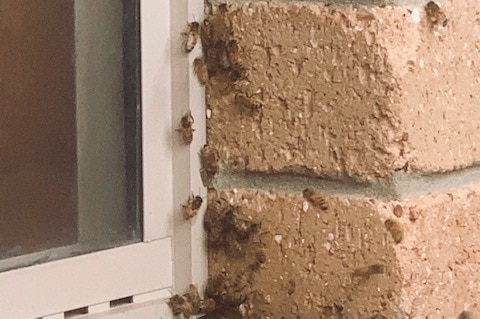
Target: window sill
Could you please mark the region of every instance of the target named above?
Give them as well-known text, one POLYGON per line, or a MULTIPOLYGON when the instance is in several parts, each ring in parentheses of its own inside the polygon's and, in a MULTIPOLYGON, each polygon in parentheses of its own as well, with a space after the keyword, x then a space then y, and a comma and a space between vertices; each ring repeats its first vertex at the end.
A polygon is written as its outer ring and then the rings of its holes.
POLYGON ((0 309, 2 309, 2 318, 36 318, 83 307, 126 297, 139 295, 158 290, 170 288, 172 281, 172 261, 164 256, 171 256, 171 237, 146 243, 140 243, 34 266, 7 272, 0 274, 0 309))

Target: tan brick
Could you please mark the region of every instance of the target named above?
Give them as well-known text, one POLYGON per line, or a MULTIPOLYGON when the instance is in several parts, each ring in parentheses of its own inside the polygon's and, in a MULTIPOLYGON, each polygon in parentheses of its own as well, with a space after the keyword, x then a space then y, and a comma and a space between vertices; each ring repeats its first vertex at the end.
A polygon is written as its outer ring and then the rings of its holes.
MULTIPOLYGON (((216 218, 215 202, 222 197, 230 202, 241 216, 262 224, 254 238, 241 245, 248 252, 242 257, 220 249, 209 248, 209 271, 211 279, 223 272, 230 279, 244 272, 252 283, 249 297, 252 304, 250 318, 372 318, 377 313, 387 318, 456 318, 463 310, 480 311, 480 307, 477 303, 480 289, 480 277, 477 270, 480 259, 480 242, 478 237, 480 197, 480 184, 453 192, 425 196, 401 202, 376 200, 371 198, 326 196, 328 209, 324 211, 308 202, 298 193, 275 193, 247 189, 210 191, 208 218, 216 218), (388 219, 398 222, 404 229, 404 240, 397 245, 383 223, 388 219), (252 252, 259 247, 266 252, 266 263, 256 272, 249 272, 249 266, 254 258, 252 252), (383 273, 368 275, 364 268, 376 264, 385 266, 383 273)), ((235 318, 236 307, 228 308, 228 318, 235 318)))
POLYGON ((221 159, 230 169, 239 170, 306 173, 318 175, 374 177, 391 175, 394 171, 402 169, 425 173, 445 171, 473 165, 480 160, 480 114, 478 110, 480 86, 479 52, 480 40, 480 3, 476 0, 445 2, 442 9, 448 19, 446 27, 429 25, 423 7, 411 11, 404 7, 373 7, 356 9, 303 2, 238 4, 229 6, 226 13, 219 13, 209 18, 209 26, 203 38, 210 75, 207 91, 207 101, 210 115, 207 123, 209 143, 219 149, 221 159), (236 81, 223 48, 233 39, 239 48, 236 61, 246 69, 244 77, 236 81))

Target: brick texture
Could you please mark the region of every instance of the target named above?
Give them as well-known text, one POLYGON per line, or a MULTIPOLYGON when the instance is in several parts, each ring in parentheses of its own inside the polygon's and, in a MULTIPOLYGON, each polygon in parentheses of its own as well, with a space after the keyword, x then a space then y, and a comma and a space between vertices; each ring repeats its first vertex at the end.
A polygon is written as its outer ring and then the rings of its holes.
POLYGON ((412 11, 404 7, 361 7, 356 9, 338 6, 296 2, 273 4, 264 2, 229 6, 209 19, 204 38, 205 52, 211 77, 207 86, 209 117, 207 124, 209 143, 219 149, 221 159, 229 169, 271 172, 289 172, 331 176, 357 176, 364 178, 390 176, 394 171, 403 170, 425 173, 445 171, 473 165, 480 160, 480 114, 477 110, 480 87, 480 70, 478 64, 480 35, 480 3, 474 0, 444 4, 434 25, 422 6, 412 11), (236 43, 238 57, 235 61, 244 71, 242 75, 232 76, 232 63, 223 52, 228 43, 236 43))
MULTIPOLYGON (((379 318, 455 318, 465 309, 478 310, 477 300, 480 289, 480 276, 476 270, 480 257, 480 248, 478 230, 480 219, 477 208, 480 204, 480 185, 452 192, 431 195, 402 202, 385 202, 377 199, 329 196, 325 198, 329 208, 325 212, 305 200, 301 194, 275 193, 248 189, 213 191, 209 194, 210 204, 222 197, 238 208, 240 214, 261 224, 258 235, 249 242, 242 243, 247 251, 258 245, 266 252, 266 261, 252 277, 252 289, 249 296, 252 303, 252 318, 373 318, 378 314, 384 316, 379 318), (401 243, 396 243, 384 224, 388 218, 402 225, 405 234, 401 243), (374 265, 384 265, 384 273, 367 275, 365 268, 374 265)), ((234 257, 222 250, 210 249, 210 276, 214 277, 222 272, 231 277, 247 271, 253 257, 234 257)), ((207 214, 217 214, 211 208, 207 214)), ((229 318, 235 318, 233 309, 229 318)))
POLYGON ((480 3, 474 0, 452 1, 418 7, 325 5, 317 2, 245 2, 215 7, 202 28, 203 55, 208 69, 207 94, 207 128, 209 149, 218 151, 217 179, 230 181, 210 189, 205 224, 209 240, 209 282, 206 293, 217 301, 217 310, 211 318, 328 318, 337 319, 394 318, 458 318, 463 311, 479 312, 480 275, 477 270, 480 257, 479 229, 480 183, 472 173, 469 184, 451 176, 466 176, 480 160, 480 114, 478 110, 480 86, 480 3), (391 199, 407 194, 402 200, 380 199, 385 193, 366 191, 370 184, 356 182, 376 180, 393 188, 391 199), (324 194, 299 191, 305 181, 305 189, 331 177, 338 178, 335 183, 351 186, 344 189, 325 183, 324 194), (262 182, 256 183, 255 175, 261 176, 262 182), (472 166, 471 170, 457 171, 472 166))

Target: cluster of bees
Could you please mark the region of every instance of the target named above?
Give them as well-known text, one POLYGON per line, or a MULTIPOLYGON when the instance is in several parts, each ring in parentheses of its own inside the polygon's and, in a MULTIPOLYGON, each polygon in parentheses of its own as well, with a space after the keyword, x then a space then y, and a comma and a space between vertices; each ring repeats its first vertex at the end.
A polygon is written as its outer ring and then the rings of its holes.
POLYGON ((191 284, 188 289, 186 293, 182 295, 177 294, 171 297, 168 303, 172 310, 172 314, 176 316, 182 314, 185 318, 189 318, 193 315, 204 315, 215 311, 216 305, 215 301, 210 298, 201 298, 197 288, 195 285, 191 284))
MULTIPOLYGON (((188 23, 186 29, 182 34, 183 38, 183 48, 186 53, 192 52, 202 37, 205 58, 201 57, 194 58, 193 69, 200 83, 204 85, 207 83, 210 73, 216 73, 217 71, 226 72, 231 81, 236 82, 244 78, 246 72, 242 62, 240 51, 238 43, 235 39, 229 38, 231 35, 223 36, 224 40, 213 36, 214 29, 206 19, 202 24, 196 21, 188 23)), ((424 8, 428 24, 430 28, 444 27, 448 24, 448 19, 445 13, 435 1, 429 1, 424 8)), ((242 109, 250 111, 252 114, 256 114, 263 106, 262 100, 254 94, 249 94, 244 92, 240 92, 235 95, 235 104, 242 109)), ((186 145, 191 143, 193 136, 193 118, 189 112, 181 120, 181 126, 178 130, 182 134, 182 138, 186 145)), ((223 14, 227 12, 228 8, 226 4, 219 4, 218 11, 223 14)), ((371 14, 359 13, 359 19, 371 19, 375 18, 371 14)))
POLYGON ((222 199, 212 202, 209 206, 206 213, 204 221, 204 226, 208 234, 208 242, 209 248, 216 250, 223 249, 228 254, 238 257, 244 257, 246 252, 250 247, 255 235, 257 234, 260 228, 260 224, 250 219, 243 216, 240 207, 229 204, 227 201, 222 199))
POLYGON ((210 315, 209 318, 227 318, 238 317, 242 318, 249 317, 253 311, 252 298, 254 291, 252 287, 252 275, 245 272, 241 272, 236 274, 231 274, 225 271, 209 279, 206 289, 205 295, 214 300, 216 304, 215 312, 210 315))
POLYGON ((246 317, 248 313, 252 310, 252 298, 253 290, 252 285, 255 273, 260 270, 267 260, 262 244, 256 240, 261 224, 245 216, 240 207, 229 204, 226 200, 221 199, 212 202, 209 206, 204 221, 204 226, 208 234, 208 247, 213 251, 221 251, 225 254, 234 258, 240 258, 248 263, 244 270, 236 274, 231 274, 226 270, 217 275, 210 278, 209 279, 206 291, 206 295, 216 301, 217 307, 216 314, 220 316, 236 313, 242 317, 246 317))

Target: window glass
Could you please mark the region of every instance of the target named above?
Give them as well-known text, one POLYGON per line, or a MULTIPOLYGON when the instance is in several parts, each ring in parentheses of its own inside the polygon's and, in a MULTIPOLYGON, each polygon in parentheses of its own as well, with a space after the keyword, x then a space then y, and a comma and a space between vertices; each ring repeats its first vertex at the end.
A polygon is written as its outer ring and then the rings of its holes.
POLYGON ((0 5, 0 271, 1 271, 141 241, 141 191, 140 142, 138 0, 20 0, 1 0, 0 5))

